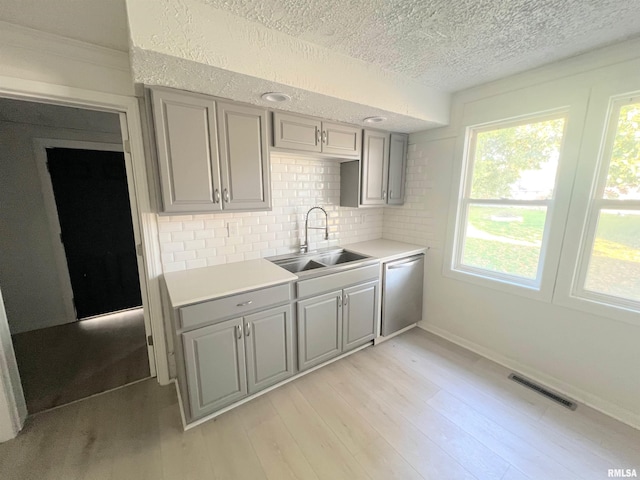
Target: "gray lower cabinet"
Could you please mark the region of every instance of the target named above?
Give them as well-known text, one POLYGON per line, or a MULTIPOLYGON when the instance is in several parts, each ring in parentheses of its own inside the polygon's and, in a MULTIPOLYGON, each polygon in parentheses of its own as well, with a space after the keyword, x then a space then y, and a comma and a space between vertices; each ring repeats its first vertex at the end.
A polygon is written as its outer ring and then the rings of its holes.
POLYGON ((338 123, 325 122, 315 118, 279 112, 274 112, 273 117, 274 132, 273 137, 273 146, 282 149, 321 153, 338 157, 359 158, 361 152, 362 128, 338 123))
POLYGON ((245 317, 245 343, 247 367, 248 393, 252 394, 292 376, 294 372, 293 321, 290 304, 245 317))
POLYGON ((362 345, 374 339, 375 335, 375 328, 378 311, 378 281, 373 282, 344 289, 343 294, 343 337, 342 348, 343 352, 347 351, 362 345))
POLYGON ((253 211, 270 209, 270 167, 268 139, 268 118, 266 109, 233 103, 221 102, 212 97, 177 90, 154 88, 151 92, 151 99, 162 200, 162 211, 166 213, 213 212, 224 210, 236 210, 253 211))
POLYGON ((298 347, 298 366, 300 370, 308 369, 340 354, 342 349, 342 291, 340 290, 299 301, 297 305, 298 347))
POLYGON ((390 133, 385 132, 365 130, 364 135, 363 149, 361 169, 361 192, 360 205, 382 205, 386 204, 388 178, 390 133))
POLYGON ((245 347, 242 332, 242 318, 237 318, 182 334, 185 366, 187 378, 189 403, 191 418, 194 419, 224 407, 244 397, 247 393, 247 384, 245 362, 245 347))
POLYGON ((191 419, 196 419, 238 401, 247 395, 255 393, 294 375, 293 320, 290 305, 285 305, 187 332, 182 335, 191 419))
POLYGON ((375 327, 378 316, 378 289, 379 282, 376 280, 299 301, 297 309, 298 339, 298 366, 300 370, 305 370, 371 341, 375 336, 375 327))
POLYGON ((407 155, 408 139, 407 135, 392 133, 390 137, 390 146, 389 163, 387 204, 392 205, 400 205, 404 204, 405 182, 407 155))

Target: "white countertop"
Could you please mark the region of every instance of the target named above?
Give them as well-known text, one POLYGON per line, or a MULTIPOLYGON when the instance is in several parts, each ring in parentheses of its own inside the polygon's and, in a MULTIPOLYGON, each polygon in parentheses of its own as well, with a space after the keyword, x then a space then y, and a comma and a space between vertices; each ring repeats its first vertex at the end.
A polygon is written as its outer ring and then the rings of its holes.
POLYGON ((377 258, 384 262, 426 252, 428 248, 424 246, 384 239, 373 240, 345 245, 341 245, 341 247, 352 251, 377 258))
POLYGON ((299 277, 264 259, 257 259, 240 262, 167 273, 164 276, 173 309, 190 304, 222 297, 242 292, 293 281, 299 277))

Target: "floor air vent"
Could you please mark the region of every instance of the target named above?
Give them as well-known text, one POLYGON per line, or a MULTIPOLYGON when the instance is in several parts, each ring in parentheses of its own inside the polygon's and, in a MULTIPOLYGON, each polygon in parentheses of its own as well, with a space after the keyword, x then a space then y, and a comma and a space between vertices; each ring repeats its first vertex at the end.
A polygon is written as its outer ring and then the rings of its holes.
POLYGON ((508 378, 520 384, 541 394, 567 408, 571 410, 575 410, 577 408, 577 404, 574 402, 562 397, 531 381, 514 373, 511 373, 508 378))

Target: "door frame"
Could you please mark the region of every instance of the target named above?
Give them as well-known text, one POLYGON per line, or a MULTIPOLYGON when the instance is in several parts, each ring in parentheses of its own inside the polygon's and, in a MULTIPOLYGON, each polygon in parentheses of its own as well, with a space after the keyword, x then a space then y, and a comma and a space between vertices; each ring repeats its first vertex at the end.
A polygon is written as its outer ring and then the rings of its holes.
MULTIPOLYGON (((133 223, 139 225, 139 232, 135 239, 137 245, 141 245, 138 257, 139 272, 145 318, 149 322, 153 341, 153 357, 150 366, 151 373, 156 373, 158 383, 165 386, 171 382, 161 292, 162 268, 158 232, 157 205, 150 189, 143 141, 141 115, 137 97, 126 96, 0 75, 0 97, 110 112, 119 114, 128 177, 135 187, 129 191, 132 206, 138 214, 133 223)), ((23 426, 27 413, 21 384, 14 379, 19 377, 6 316, 0 314, 0 396, 4 397, 7 413, 10 417, 15 436, 23 426)), ((0 305, 0 310, 4 310, 4 305, 0 305)))
MULTIPOLYGON (((50 227, 49 231, 62 292, 68 324, 78 320, 73 298, 74 297, 64 245, 61 239, 61 229, 58 211, 50 173, 47 166, 48 161, 47 148, 81 149, 99 151, 125 152, 121 144, 99 142, 67 140, 43 138, 35 138, 33 141, 34 145, 36 162, 46 213, 50 227)), ((137 226, 137 212, 132 211, 135 205, 131 203, 134 232, 137 226)), ((145 321, 146 336, 151 334, 150 325, 145 321)), ((129 190, 135 187, 127 176, 127 185, 129 190)))

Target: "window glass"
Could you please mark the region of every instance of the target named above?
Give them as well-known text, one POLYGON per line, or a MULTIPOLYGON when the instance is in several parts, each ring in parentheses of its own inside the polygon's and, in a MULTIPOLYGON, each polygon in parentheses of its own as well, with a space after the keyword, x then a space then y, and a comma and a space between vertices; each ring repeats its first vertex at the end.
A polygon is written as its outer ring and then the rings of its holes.
POLYGON ((549 199, 553 196, 557 167, 564 127, 564 117, 538 122, 478 132, 475 138, 475 146, 471 199, 520 199, 524 200, 549 199))
POLYGON ((593 246, 589 262, 585 284, 585 289, 595 292, 636 301, 640 301, 640 211, 632 210, 601 210, 599 216, 593 246))
POLYGON ((469 205, 462 262, 466 265, 530 279, 536 279, 540 256, 546 216, 547 207, 469 205))
POLYGON ((640 103, 634 103, 621 106, 618 116, 616 133, 613 142, 611 156, 604 195, 605 199, 631 199, 640 200, 640 103))

